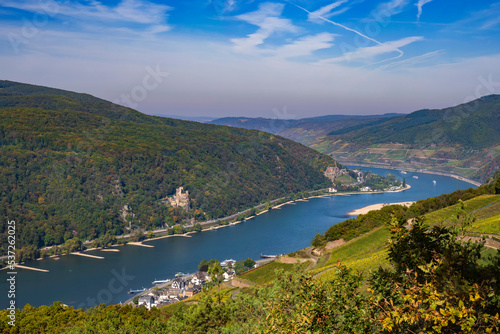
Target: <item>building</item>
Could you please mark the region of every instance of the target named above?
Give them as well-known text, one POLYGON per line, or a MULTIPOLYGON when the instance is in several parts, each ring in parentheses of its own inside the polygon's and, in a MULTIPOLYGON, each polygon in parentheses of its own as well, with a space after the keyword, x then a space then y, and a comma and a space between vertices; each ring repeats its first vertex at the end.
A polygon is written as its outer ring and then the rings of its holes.
POLYGON ((204 286, 206 284, 208 277, 208 273, 206 272, 199 271, 194 275, 193 276, 191 280, 191 283, 194 285, 204 286))
POLYGON ((224 281, 226 281, 226 282, 234 278, 235 271, 233 270, 229 270, 223 273, 224 281))
POLYGON ((185 296, 187 297, 191 297, 198 293, 200 293, 202 289, 200 285, 195 285, 191 287, 188 287, 185 291, 185 296))
POLYGON ((176 194, 170 197, 166 197, 165 200, 164 200, 160 202, 164 203, 168 202, 171 206, 176 207, 180 207, 187 211, 190 209, 190 206, 189 191, 184 191, 183 187, 180 187, 176 189, 176 194))
POLYGON ((171 285, 169 289, 167 290, 167 294, 168 298, 180 297, 184 296, 184 294, 186 286, 186 282, 181 278, 177 278, 173 280, 171 285))
POLYGON ((327 167, 324 173, 324 176, 331 180, 333 182, 337 177, 348 174, 347 170, 345 169, 340 169, 340 168, 336 166, 333 167, 329 166, 331 167, 327 167))
POLYGON ((142 306, 143 305, 148 309, 150 309, 153 305, 154 307, 154 299, 152 296, 148 295, 142 295, 144 296, 140 296, 138 300, 138 306, 142 306))

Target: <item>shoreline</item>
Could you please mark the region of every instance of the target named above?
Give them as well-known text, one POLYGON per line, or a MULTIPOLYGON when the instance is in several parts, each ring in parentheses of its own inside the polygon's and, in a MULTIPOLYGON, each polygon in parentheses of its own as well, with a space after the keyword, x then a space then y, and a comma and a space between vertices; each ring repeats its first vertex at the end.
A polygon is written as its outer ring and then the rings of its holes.
POLYGON ((348 215, 358 215, 365 214, 371 211, 378 210, 379 210, 386 206, 395 205, 409 206, 416 202, 414 201, 408 201, 406 202, 387 203, 383 203, 375 204, 363 207, 346 213, 348 215))
MULTIPOLYGON (((400 192, 411 189, 411 185, 406 183, 406 188, 395 190, 361 192, 361 191, 346 192, 340 193, 325 193, 321 195, 314 195, 303 199, 293 200, 282 203, 270 208, 271 209, 279 209, 285 205, 294 205, 298 202, 304 201, 311 198, 326 198, 332 196, 348 196, 362 194, 368 194, 389 193, 400 192)), ((405 169, 408 171, 431 174, 439 175, 448 177, 452 177, 456 179, 476 185, 482 185, 477 182, 467 179, 457 175, 444 173, 410 169, 405 169)), ((224 225, 215 225, 202 229, 200 232, 215 230, 226 227, 233 226, 251 219, 261 214, 268 212, 270 210, 265 210, 253 216, 248 217, 241 221, 232 222, 224 225)), ((192 231, 181 234, 165 235, 143 240, 140 243, 171 237, 192 237, 188 234, 199 233, 196 231, 192 231)), ((353 164, 353 166, 366 167, 383 168, 400 171, 403 169, 398 169, 392 166, 361 164, 353 164)), ((67 254, 59 254, 37 259, 35 260, 38 261, 52 258, 56 260, 67 254)), ((236 215, 241 214, 239 213, 218 219, 218 221, 222 221, 227 220, 236 215)), ((203 226, 205 225, 216 224, 216 222, 211 221, 199 222, 203 226)), ((105 250, 100 247, 98 248, 92 248, 83 250, 82 252, 86 252, 94 250, 105 250)), ((125 244, 116 244, 105 249, 109 249, 112 247, 117 247, 127 245, 125 244)), ((152 246, 143 244, 144 247, 150 247, 152 246)), ((251 208, 242 211, 244 212, 253 209, 251 208)), ((158 233, 164 232, 163 230, 155 232, 158 233)), ((122 238, 125 236, 117 236, 117 238, 122 238)), ((260 204, 255 207, 257 207, 264 204, 260 204)), ((277 199, 270 202, 280 200, 277 199)))
POLYGON ((338 162, 344 165, 350 165, 362 167, 366 167, 381 168, 390 169, 398 171, 405 171, 423 173, 443 176, 450 177, 472 184, 478 187, 484 184, 480 182, 472 180, 462 176, 457 175, 452 173, 428 170, 411 168, 398 167, 390 165, 380 164, 372 163, 374 164, 366 163, 344 162, 338 162))
MULTIPOLYGON (((285 205, 294 205, 298 202, 306 202, 312 198, 326 198, 332 196, 349 196, 359 194, 373 194, 391 192, 399 192, 407 190, 412 187, 407 183, 406 188, 395 190, 362 192, 358 191, 339 193, 327 193, 320 195, 315 195, 302 199, 292 200, 282 203, 270 208, 270 209, 279 209, 285 205)), ((191 235, 189 234, 198 233, 197 231, 191 231, 181 234, 163 235, 148 239, 145 239, 139 242, 128 242, 124 244, 116 244, 112 245, 108 248, 96 247, 98 248, 90 248, 80 251, 82 253, 92 251, 107 251, 114 252, 119 251, 116 247, 124 246, 128 244, 151 248, 155 246, 142 243, 146 242, 161 239, 172 237, 191 237, 191 235)), ((200 232, 217 230, 223 228, 233 226, 254 218, 262 214, 269 212, 269 210, 264 210, 252 216, 248 217, 241 221, 237 221, 222 225, 215 225, 202 229, 200 232)), ((60 254, 56 255, 51 255, 47 257, 39 258, 35 259, 35 261, 40 261, 48 259, 52 259, 57 260, 61 257, 67 255, 78 255, 76 254, 60 254)), ((211 224, 214 222, 206 221, 199 224, 203 226, 211 224)), ((233 215, 219 219, 222 221, 233 215)), ((155 232, 158 233, 164 232, 163 230, 155 232)), ((4 267, 3 269, 8 267, 4 267)))

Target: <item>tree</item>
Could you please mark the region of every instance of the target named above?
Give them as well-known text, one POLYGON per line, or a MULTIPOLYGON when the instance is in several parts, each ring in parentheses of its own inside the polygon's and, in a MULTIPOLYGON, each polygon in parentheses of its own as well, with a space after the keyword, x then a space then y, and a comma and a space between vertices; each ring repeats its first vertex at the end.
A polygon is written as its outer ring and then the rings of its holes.
POLYGON ((500 287, 492 277, 498 277, 499 269, 494 267, 500 262, 500 253, 493 259, 492 264, 485 266, 480 263, 482 244, 463 240, 466 228, 474 220, 463 212, 462 202, 452 220, 453 226, 434 225, 430 227, 424 224, 424 219, 415 219, 411 228, 407 229, 402 221, 393 218, 391 222, 391 239, 389 245, 389 257, 395 270, 381 269, 372 276, 371 287, 374 294, 374 304, 381 309, 380 324, 386 332, 428 333, 432 332, 447 333, 487 333, 489 329, 500 330, 499 316, 500 306, 498 298, 500 287))
MULTIPOLYGON (((215 260, 215 262, 211 265, 209 266, 208 273, 210 275, 211 281, 215 284, 217 284, 221 282, 222 280, 222 276, 224 272, 221 266, 219 261, 215 260)), ((220 290, 220 285, 219 288, 220 290)))
POLYGON ((500 177, 499 177, 496 182, 495 185, 495 194, 500 194, 500 177))
POLYGON ((323 247, 326 243, 327 241, 325 236, 319 233, 318 232, 312 241, 312 246, 316 248, 323 247))
POLYGON ((252 268, 256 263, 255 261, 250 258, 248 258, 244 261, 244 265, 248 268, 252 268))
POLYGON ((206 272, 208 271, 209 265, 206 259, 202 259, 204 260, 201 260, 199 265, 198 266, 199 271, 202 271, 206 272))
POLYGON ((363 281, 362 275, 354 272, 344 266, 334 268, 336 277, 332 281, 314 280, 311 274, 279 273, 273 288, 273 297, 268 299, 267 305, 268 313, 266 317, 266 333, 378 333, 380 328, 376 321, 376 315, 377 309, 371 306, 368 299, 359 289, 363 281))

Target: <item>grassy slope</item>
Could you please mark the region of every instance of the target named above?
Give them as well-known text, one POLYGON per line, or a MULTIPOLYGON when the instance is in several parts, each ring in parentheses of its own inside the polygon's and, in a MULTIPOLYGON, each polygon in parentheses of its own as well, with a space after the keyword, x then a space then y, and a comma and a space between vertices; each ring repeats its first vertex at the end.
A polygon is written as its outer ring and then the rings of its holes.
POLYGON ((290 271, 294 271, 300 268, 301 266, 297 264, 287 264, 275 261, 270 263, 242 275, 241 276, 243 279, 254 283, 258 285, 263 285, 268 284, 273 282, 275 278, 275 271, 278 270, 290 271))
MULTIPOLYGON (((339 247, 329 251, 317 262, 321 264, 312 270, 322 279, 332 279, 332 273, 331 268, 335 267, 338 261, 347 266, 364 272, 377 269, 380 266, 385 267, 390 265, 387 259, 387 252, 385 246, 390 234, 386 227, 380 227, 354 239, 339 247)), ((477 219, 470 230, 474 232, 478 232, 500 234, 500 195, 482 195, 465 202, 465 211, 474 215, 477 219)), ((437 223, 446 219, 456 212, 457 204, 434 212, 426 215, 429 223, 437 223)), ((482 254, 483 259, 487 259, 488 255, 494 253, 494 250, 489 249, 485 249, 482 254)))
MULTIPOLYGON (((475 225, 481 221, 487 218, 497 215, 500 210, 500 195, 483 195, 464 202, 466 208, 464 208, 467 213, 471 213, 475 216, 477 220, 475 225)), ((432 225, 437 223, 447 221, 455 213, 459 206, 459 204, 455 204, 455 205, 433 212, 426 214, 427 223, 432 225)))

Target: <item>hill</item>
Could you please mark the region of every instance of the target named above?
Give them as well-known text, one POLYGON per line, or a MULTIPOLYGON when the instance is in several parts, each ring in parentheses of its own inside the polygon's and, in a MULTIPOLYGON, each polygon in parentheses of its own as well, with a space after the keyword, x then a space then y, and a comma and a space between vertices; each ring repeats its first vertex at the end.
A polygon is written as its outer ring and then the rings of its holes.
MULTIPOLYGON (((365 164, 385 166, 410 170, 426 170, 436 172, 450 173, 482 182, 500 168, 500 95, 490 95, 458 106, 437 110, 419 110, 406 115, 392 115, 346 118, 318 121, 280 121, 287 126, 273 128, 268 126, 269 131, 302 143, 323 153, 328 154, 344 164, 365 164)), ((256 120, 250 119, 239 120, 226 121, 226 125, 246 127, 252 126, 256 120)))
POLYGON ((295 142, 267 133, 151 116, 84 94, 6 81, 0 81, 0 189, 1 243, 3 253, 7 244, 7 219, 16 221, 17 248, 29 245, 40 247, 60 244, 75 237, 83 241, 108 234, 117 235, 138 227, 148 229, 170 226, 192 220, 204 220, 225 216, 270 200, 306 190, 328 187, 332 183, 322 175, 326 167, 337 164, 333 159, 295 142), (190 211, 166 205, 160 201, 174 194, 179 186, 189 191, 190 211))

